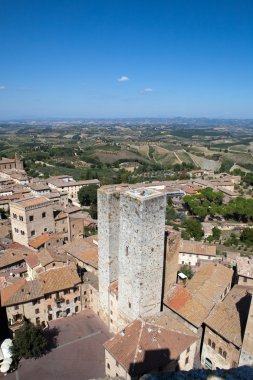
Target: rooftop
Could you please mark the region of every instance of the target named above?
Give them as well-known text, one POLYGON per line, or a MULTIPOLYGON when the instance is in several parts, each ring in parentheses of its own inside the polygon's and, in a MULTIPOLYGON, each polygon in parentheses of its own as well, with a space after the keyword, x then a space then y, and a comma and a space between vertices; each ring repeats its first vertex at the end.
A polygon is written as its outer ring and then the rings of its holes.
POLYGON ((70 265, 65 267, 57 268, 41 273, 38 278, 41 280, 43 291, 45 294, 50 293, 56 292, 62 290, 72 288, 81 282, 76 270, 76 268, 74 265, 70 265))
POLYGON ((177 360, 181 353, 183 352, 198 339, 195 337, 180 333, 139 320, 135 320, 124 329, 104 344, 105 348, 124 369, 132 376, 138 376, 158 368, 163 367, 173 360, 177 360))
POLYGON ((43 205, 45 203, 50 203, 50 202, 46 197, 40 196, 42 197, 35 197, 22 199, 17 201, 11 204, 14 205, 18 205, 25 208, 27 207, 43 205))
POLYGON ((62 235, 48 234, 42 234, 44 235, 39 235, 39 236, 30 240, 29 241, 29 245, 34 248, 37 249, 47 242, 48 241, 52 239, 59 239, 63 238, 62 235))
POLYGON ((164 304, 187 321, 196 327, 200 327, 213 308, 220 300, 222 295, 231 282, 233 274, 232 270, 222 265, 211 263, 202 264, 198 272, 196 272, 192 279, 188 281, 187 286, 179 285, 173 286, 165 296, 164 300, 164 304))
POLYGON ((231 290, 224 300, 217 305, 212 311, 207 319, 206 318, 205 324, 224 338, 238 347, 241 347, 245 329, 251 302, 251 296, 248 292, 248 288, 243 286, 235 285, 231 290))
POLYGON ((186 240, 182 240, 180 244, 180 252, 185 253, 199 255, 216 256, 216 247, 217 246, 206 243, 195 241, 186 240))
POLYGON ((67 253, 77 259, 89 265, 90 265, 96 269, 98 268, 98 246, 89 239, 77 239, 57 249, 57 252, 62 253, 66 252, 67 253))

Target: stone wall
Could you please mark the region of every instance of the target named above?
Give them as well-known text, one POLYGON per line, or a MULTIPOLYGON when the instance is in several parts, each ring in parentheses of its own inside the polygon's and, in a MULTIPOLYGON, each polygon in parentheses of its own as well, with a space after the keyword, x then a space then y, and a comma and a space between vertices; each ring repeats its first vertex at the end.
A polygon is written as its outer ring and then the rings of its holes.
POLYGON ((165 215, 166 199, 164 194, 151 190, 140 190, 128 191, 121 194, 120 211, 121 211, 120 224, 119 267, 119 285, 118 302, 119 314, 126 317, 130 322, 140 316, 147 316, 152 315, 160 311, 161 307, 162 282, 163 272, 164 250, 164 237, 165 215))
POLYGON ((104 189, 98 189, 98 242, 99 260, 98 264, 99 274, 99 285, 100 293, 99 291, 100 307, 100 316, 108 326, 109 324, 109 316, 110 312, 109 297, 109 284, 118 278, 118 261, 119 239, 120 211, 120 193, 116 191, 111 191, 104 189))

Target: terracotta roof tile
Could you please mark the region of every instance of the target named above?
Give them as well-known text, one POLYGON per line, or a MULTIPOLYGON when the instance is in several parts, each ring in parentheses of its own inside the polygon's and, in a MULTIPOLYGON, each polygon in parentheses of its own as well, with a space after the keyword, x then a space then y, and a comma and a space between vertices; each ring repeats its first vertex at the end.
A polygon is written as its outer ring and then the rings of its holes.
POLYGON ((214 308, 205 322, 206 325, 223 337, 228 341, 240 348, 242 345, 242 338, 244 334, 250 306, 251 302, 251 296, 248 292, 249 288, 237 285, 235 285, 231 290, 224 300, 220 303, 214 308))
POLYGON ((165 297, 164 302, 165 305, 196 327, 200 327, 204 320, 206 319, 213 308, 220 300, 226 288, 231 284, 233 273, 233 271, 220 264, 209 263, 205 264, 202 264, 199 270, 187 284, 186 287, 179 285, 172 287, 165 297))
POLYGON ((52 239, 59 239, 64 237, 62 235, 46 234, 42 234, 44 235, 39 235, 39 236, 30 240, 29 241, 29 245, 34 248, 37 249, 47 242, 48 241, 52 239))
POLYGON ((139 320, 136 320, 130 324, 121 332, 117 334, 103 345, 105 348, 126 371, 132 376, 138 376, 163 366, 167 365, 170 361, 178 359, 179 355, 195 342, 198 339, 195 337, 179 333, 139 320))
POLYGON ((24 246, 20 245, 16 248, 7 248, 0 257, 0 268, 7 267, 19 262, 24 261, 29 264, 29 266, 33 268, 35 266, 39 264, 38 259, 36 254, 30 249, 24 246))
POLYGON ((26 207, 36 206, 41 205, 45 203, 49 203, 50 201, 45 197, 32 197, 34 198, 29 198, 15 202, 14 204, 17 205, 21 206, 25 208, 26 207))
POLYGON ((201 255, 216 256, 216 247, 215 245, 211 245, 207 243, 200 242, 187 240, 182 240, 180 244, 180 252, 190 254, 201 255))
POLYGON ((72 288, 81 282, 76 269, 74 265, 68 265, 68 266, 60 268, 53 269, 40 274, 38 278, 40 279, 42 283, 43 291, 45 294, 50 293, 56 292, 62 290, 72 288))
POLYGON ((86 239, 78 239, 61 247, 57 249, 57 252, 62 253, 66 252, 67 253, 77 259, 89 265, 90 265, 96 269, 98 268, 98 249, 97 245, 86 239))

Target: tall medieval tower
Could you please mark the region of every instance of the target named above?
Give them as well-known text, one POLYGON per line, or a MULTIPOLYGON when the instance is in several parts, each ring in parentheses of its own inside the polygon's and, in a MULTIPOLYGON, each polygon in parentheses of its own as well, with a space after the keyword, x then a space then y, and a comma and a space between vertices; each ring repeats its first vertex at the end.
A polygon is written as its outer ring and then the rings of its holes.
POLYGON ((107 324, 109 320, 110 309, 109 300, 109 295, 108 293, 110 284, 114 281, 118 279, 118 262, 119 240, 120 209, 120 192, 113 188, 102 187, 98 191, 98 246, 99 258, 98 262, 99 276, 99 291, 100 313, 101 319, 107 324))
POLYGON ((147 188, 126 191, 121 194, 120 211, 119 257, 118 296, 118 309, 119 315, 125 322, 129 322, 140 316, 149 316, 161 311, 161 304, 164 256, 164 233, 165 219, 166 197, 163 193, 147 188))
POLYGON ((117 301, 117 330, 123 329, 127 324, 140 316, 149 316, 155 314, 161 310, 163 283, 164 257, 164 236, 166 201, 166 195, 161 192, 147 188, 127 190, 123 186, 115 187, 104 187, 98 189, 98 223, 99 281, 99 295, 100 309, 99 314, 102 320, 110 327, 111 317, 115 315, 115 311, 110 293, 110 287, 115 280, 118 286, 117 301))

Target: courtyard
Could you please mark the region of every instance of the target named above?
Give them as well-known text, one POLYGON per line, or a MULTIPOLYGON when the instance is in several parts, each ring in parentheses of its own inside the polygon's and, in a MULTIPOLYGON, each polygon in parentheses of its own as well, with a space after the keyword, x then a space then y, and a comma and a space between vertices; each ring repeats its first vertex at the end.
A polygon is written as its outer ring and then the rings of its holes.
POLYGON ((52 349, 48 354, 38 359, 22 360, 17 371, 7 375, 6 380, 60 380, 83 380, 95 378, 101 378, 105 377, 105 361, 103 343, 112 336, 106 327, 96 314, 88 309, 76 315, 50 322, 50 328, 57 328, 59 333, 57 337, 57 347, 52 349))

